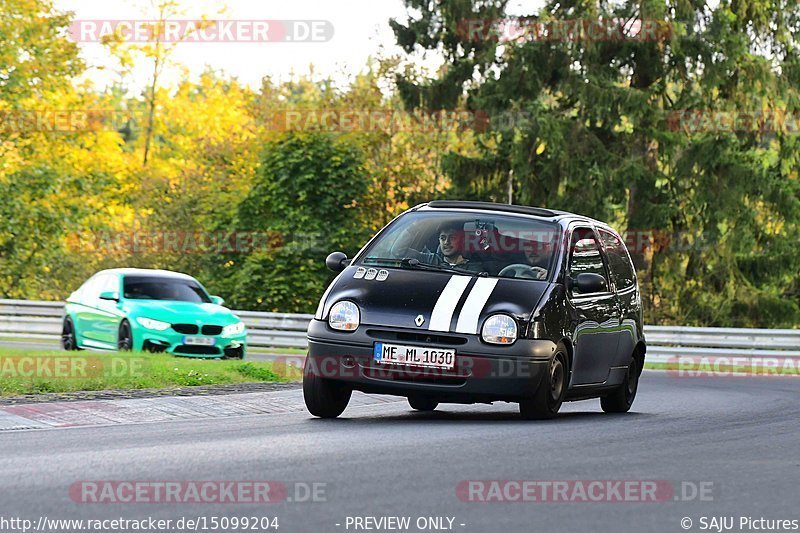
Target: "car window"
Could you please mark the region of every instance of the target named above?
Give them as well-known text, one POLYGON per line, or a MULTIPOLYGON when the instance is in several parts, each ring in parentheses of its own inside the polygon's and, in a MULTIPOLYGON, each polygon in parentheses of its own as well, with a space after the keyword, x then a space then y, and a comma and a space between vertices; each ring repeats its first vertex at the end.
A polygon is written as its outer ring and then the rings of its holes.
POLYGON ((125 276, 123 283, 123 294, 125 299, 134 300, 161 300, 182 301, 196 303, 210 303, 211 301, 204 289, 195 280, 177 278, 161 277, 125 276))
POLYGON ((622 240, 617 236, 610 232, 600 229, 600 236, 609 261, 609 265, 617 290, 623 290, 635 285, 635 273, 628 253, 622 240))
POLYGON ((389 266, 397 268, 407 268, 409 264, 403 264, 402 259, 414 259, 427 265, 462 269, 473 272, 485 272, 490 276, 538 280, 547 279, 552 267, 554 252, 561 230, 556 224, 531 217, 487 214, 479 212, 463 213, 449 211, 442 213, 416 212, 405 215, 380 234, 356 263, 367 266, 389 266))
MULTIPOLYGON (((593 231, 588 228, 578 228, 573 231, 572 236, 570 241, 569 276, 574 279, 581 273, 593 273, 601 275, 608 281, 608 275, 605 268, 598 243, 593 231)), ((585 295, 578 292, 576 288, 573 288, 572 293, 573 296, 585 295)))

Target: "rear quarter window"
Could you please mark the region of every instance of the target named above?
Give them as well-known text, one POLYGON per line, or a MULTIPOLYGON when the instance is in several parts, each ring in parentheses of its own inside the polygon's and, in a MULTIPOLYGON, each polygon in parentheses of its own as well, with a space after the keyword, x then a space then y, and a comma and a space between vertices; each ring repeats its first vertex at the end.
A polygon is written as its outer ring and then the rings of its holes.
POLYGON ((616 235, 600 228, 599 232, 603 246, 606 252, 613 279, 618 290, 623 290, 634 286, 636 282, 635 273, 628 253, 622 240, 616 235))

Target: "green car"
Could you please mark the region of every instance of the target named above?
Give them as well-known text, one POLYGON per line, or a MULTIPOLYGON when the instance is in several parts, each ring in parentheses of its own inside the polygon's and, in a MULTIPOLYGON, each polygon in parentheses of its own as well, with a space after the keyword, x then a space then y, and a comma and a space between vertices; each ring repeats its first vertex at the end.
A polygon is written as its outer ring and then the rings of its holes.
POLYGON ((164 352, 190 357, 243 359, 246 352, 246 331, 244 323, 223 305, 222 298, 210 295, 196 279, 185 274, 161 270, 135 269, 112 269, 98 272, 69 297, 66 302, 61 341, 64 350, 95 349, 164 352))

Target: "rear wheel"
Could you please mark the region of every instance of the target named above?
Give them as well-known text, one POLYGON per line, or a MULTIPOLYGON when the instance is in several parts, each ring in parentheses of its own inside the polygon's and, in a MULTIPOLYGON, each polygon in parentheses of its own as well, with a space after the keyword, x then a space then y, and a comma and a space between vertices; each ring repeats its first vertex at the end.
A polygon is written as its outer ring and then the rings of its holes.
POLYGON ((310 359, 307 356, 304 368, 303 385, 304 401, 309 412, 316 417, 325 418, 336 418, 346 409, 353 391, 345 385, 319 376, 313 369, 313 363, 309 363, 310 359))
POLYGON ((635 398, 638 387, 639 378, 641 371, 637 357, 634 356, 628 368, 625 379, 621 386, 608 395, 601 397, 601 406, 603 410, 608 413, 624 413, 629 411, 635 398))
POLYGON ((558 412, 563 402, 568 384, 568 361, 565 350, 560 344, 549 365, 547 375, 543 378, 534 396, 519 403, 522 418, 529 420, 553 418, 558 412))
POLYGON ((123 320, 119 328, 118 332, 118 336, 117 347, 119 351, 131 351, 133 347, 133 338, 131 329, 130 325, 127 320, 123 320))
POLYGON ((433 411, 437 408, 439 402, 425 396, 409 396, 408 399, 409 404, 413 410, 428 412, 433 411))
POLYGON ((71 351, 79 350, 77 342, 77 334, 71 318, 66 317, 63 323, 61 339, 61 345, 64 350, 71 351))

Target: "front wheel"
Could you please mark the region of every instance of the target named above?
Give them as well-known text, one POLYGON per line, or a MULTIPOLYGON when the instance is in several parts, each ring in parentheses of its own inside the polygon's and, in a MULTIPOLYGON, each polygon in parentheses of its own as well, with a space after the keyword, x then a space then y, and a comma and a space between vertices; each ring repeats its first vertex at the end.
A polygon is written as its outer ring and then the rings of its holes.
POLYGON ((550 362, 547 375, 543 378, 534 396, 528 399, 521 401, 519 405, 522 418, 527 420, 542 419, 549 419, 555 417, 563 402, 568 384, 568 361, 565 350, 560 345, 550 362))
POLYGON ((433 411, 438 407, 439 402, 432 399, 428 397, 422 396, 408 396, 408 402, 411 408, 418 411, 429 412, 433 411))
POLYGON ((80 350, 77 343, 77 335, 72 319, 67 316, 63 322, 61 340, 61 345, 64 350, 71 351, 80 350))
POLYGON ((336 418, 346 409, 352 394, 352 390, 344 385, 317 375, 313 370, 313 362, 309 363, 309 358, 307 357, 304 369, 303 384, 303 394, 305 403, 308 410, 312 415, 321 418, 336 418))
POLYGON ((628 368, 625 379, 621 385, 611 393, 605 396, 601 397, 601 406, 604 412, 611 413, 624 413, 629 411, 635 398, 638 387, 638 383, 641 372, 637 358, 634 356, 628 368))
POLYGON ((132 331, 130 325, 127 320, 123 320, 119 327, 118 334, 117 347, 119 351, 131 351, 133 347, 133 338, 132 331))

